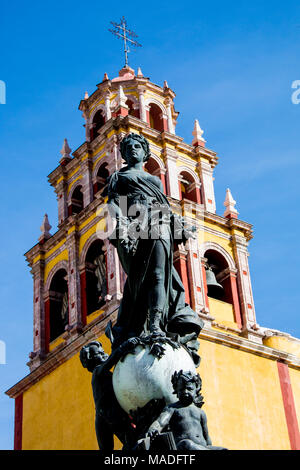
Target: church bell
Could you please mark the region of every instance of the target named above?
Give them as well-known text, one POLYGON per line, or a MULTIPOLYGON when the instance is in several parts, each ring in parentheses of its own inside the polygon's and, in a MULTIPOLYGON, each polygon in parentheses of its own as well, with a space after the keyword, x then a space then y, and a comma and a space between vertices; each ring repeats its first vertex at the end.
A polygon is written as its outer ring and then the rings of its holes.
POLYGON ((213 298, 220 299, 223 297, 224 293, 224 289, 222 285, 217 282, 215 275, 212 269, 208 268, 207 270, 206 268, 206 280, 208 292, 208 296, 213 298))

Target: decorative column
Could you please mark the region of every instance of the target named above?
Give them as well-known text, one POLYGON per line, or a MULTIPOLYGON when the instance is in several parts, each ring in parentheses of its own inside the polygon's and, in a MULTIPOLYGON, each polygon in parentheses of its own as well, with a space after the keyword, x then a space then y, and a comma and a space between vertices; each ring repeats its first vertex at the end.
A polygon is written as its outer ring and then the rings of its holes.
POLYGON ((82 165, 82 176, 83 174, 82 182, 83 204, 84 209, 86 207, 92 202, 93 198, 93 193, 92 172, 92 162, 89 158, 85 160, 84 161, 82 165))
POLYGON ((249 254, 247 248, 247 242, 245 238, 233 233, 232 237, 235 261, 237 268, 237 281, 239 296, 241 307, 242 324, 244 330, 244 334, 248 339, 252 339, 253 341, 261 343, 262 341, 261 337, 254 331, 256 328, 256 319, 253 295, 252 290, 248 260, 249 254))
POLYGON ((178 172, 176 162, 176 151, 168 148, 165 148, 163 152, 165 159, 165 163, 167 171, 166 175, 167 177, 167 191, 169 196, 175 199, 179 200, 181 199, 179 190, 178 179, 178 172))
POLYGON ((57 186, 55 189, 56 195, 57 193, 58 209, 58 225, 62 224, 64 221, 68 216, 67 194, 67 184, 65 180, 62 180, 57 186))
POLYGON ((214 186, 213 169, 209 163, 203 159, 198 164, 198 168, 200 175, 200 179, 202 184, 202 188, 203 202, 206 210, 209 212, 216 213, 216 206, 214 190, 214 186))
POLYGON ((110 92, 107 92, 104 96, 105 107, 106 121, 107 121, 112 118, 111 117, 110 100, 110 92))
POLYGON ((106 238, 104 249, 106 253, 107 282, 108 300, 119 300, 122 298, 122 294, 121 277, 119 260, 116 249, 106 238))
POLYGON ((226 292, 230 292, 231 296, 224 301, 231 303, 233 307, 234 315, 234 319, 240 329, 242 328, 242 320, 240 306, 238 291, 237 286, 237 270, 235 269, 226 268, 222 272, 217 275, 216 280, 224 286, 226 292))
POLYGON ((191 301, 191 305, 194 310, 198 313, 203 311, 206 307, 205 300, 205 291, 203 285, 201 267, 201 262, 199 254, 198 244, 198 240, 190 238, 186 243, 187 253, 187 262, 189 283, 190 287, 191 301))
POLYGON ((169 133, 174 134, 175 134, 175 128, 173 123, 172 112, 171 108, 172 100, 169 98, 168 97, 165 101, 167 116, 168 129, 169 133))
POLYGON ((81 292, 79 268, 78 264, 79 254, 78 244, 79 238, 77 231, 75 226, 73 225, 70 229, 67 236, 66 245, 68 252, 68 281, 69 303, 69 324, 68 329, 72 332, 76 332, 81 329, 83 324, 82 320, 81 309, 81 292))
POLYGON ((139 101, 140 119, 145 122, 148 123, 146 112, 145 101, 145 97, 144 95, 146 90, 145 87, 138 87, 139 101))
POLYGON ((30 354, 30 358, 33 359, 39 355, 43 357, 47 352, 47 348, 45 331, 46 327, 45 318, 44 286, 44 270, 45 264, 44 260, 40 257, 38 261, 33 265, 31 272, 33 276, 33 310, 34 314, 33 327, 33 353, 30 354))
POLYGON ((174 252, 174 256, 173 259, 174 265, 182 281, 185 291, 185 300, 187 304, 191 304, 189 282, 187 268, 187 252, 184 247, 183 244, 179 244, 181 245, 178 245, 178 249, 174 252))

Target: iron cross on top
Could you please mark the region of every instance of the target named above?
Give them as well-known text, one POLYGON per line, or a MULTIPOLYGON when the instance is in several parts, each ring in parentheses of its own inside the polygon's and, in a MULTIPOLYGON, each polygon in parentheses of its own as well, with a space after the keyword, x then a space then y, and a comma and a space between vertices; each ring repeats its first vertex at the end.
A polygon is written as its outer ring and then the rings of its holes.
POLYGON ((121 19, 121 23, 119 24, 116 23, 111 21, 110 23, 114 26, 115 29, 109 29, 110 32, 122 39, 123 39, 124 43, 125 63, 125 67, 129 66, 128 65, 128 54, 130 51, 128 45, 129 42, 132 45, 137 47, 141 47, 141 43, 140 45, 134 38, 138 37, 135 33, 127 28, 127 23, 124 16, 121 19))

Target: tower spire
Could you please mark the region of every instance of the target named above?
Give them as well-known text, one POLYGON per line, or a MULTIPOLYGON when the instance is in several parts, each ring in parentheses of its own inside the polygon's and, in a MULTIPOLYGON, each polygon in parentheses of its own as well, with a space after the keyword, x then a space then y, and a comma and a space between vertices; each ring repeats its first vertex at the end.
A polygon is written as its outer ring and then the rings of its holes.
POLYGON ((229 188, 227 188, 226 192, 226 196, 225 200, 224 205, 226 208, 225 212, 224 213, 224 217, 229 218, 237 218, 238 216, 238 212, 235 207, 236 203, 236 202, 233 198, 233 197, 229 188))

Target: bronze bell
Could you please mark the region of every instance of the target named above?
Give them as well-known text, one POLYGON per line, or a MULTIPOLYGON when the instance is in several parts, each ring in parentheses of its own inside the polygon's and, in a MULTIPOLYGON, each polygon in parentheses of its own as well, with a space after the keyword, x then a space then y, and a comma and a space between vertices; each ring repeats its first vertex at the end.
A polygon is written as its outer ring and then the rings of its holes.
POLYGON ((212 269, 208 268, 207 270, 206 268, 206 280, 208 292, 208 296, 213 298, 220 299, 223 297, 224 293, 224 289, 222 285, 217 282, 215 275, 212 269))

